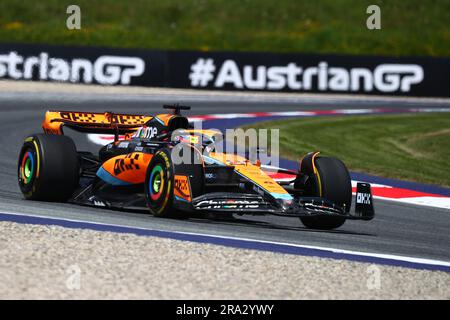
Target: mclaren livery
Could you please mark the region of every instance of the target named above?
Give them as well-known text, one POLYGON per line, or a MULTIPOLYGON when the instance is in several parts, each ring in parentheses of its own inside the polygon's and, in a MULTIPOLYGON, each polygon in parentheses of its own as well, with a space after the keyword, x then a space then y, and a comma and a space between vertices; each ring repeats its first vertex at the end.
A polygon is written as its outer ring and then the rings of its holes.
POLYGON ((47 111, 43 125, 44 134, 35 134, 25 138, 19 157, 18 178, 20 189, 27 200, 56 201, 126 210, 145 210, 159 217, 185 218, 209 213, 215 216, 246 215, 262 215, 267 214, 299 218, 306 227, 318 229, 331 229, 339 227, 348 219, 371 220, 374 216, 373 201, 369 183, 358 183, 356 189, 355 210, 351 210, 352 196, 352 187, 348 170, 340 160, 322 156, 317 152, 308 153, 300 161, 298 171, 286 170, 263 165, 258 161, 253 162, 236 154, 216 151, 215 145, 224 138, 220 132, 213 130, 195 130, 180 112, 190 107, 178 106, 163 106, 171 112, 155 116, 61 111, 47 111), (77 150, 73 140, 62 133, 65 127, 82 132, 114 135, 114 141, 101 148, 97 154, 77 150))

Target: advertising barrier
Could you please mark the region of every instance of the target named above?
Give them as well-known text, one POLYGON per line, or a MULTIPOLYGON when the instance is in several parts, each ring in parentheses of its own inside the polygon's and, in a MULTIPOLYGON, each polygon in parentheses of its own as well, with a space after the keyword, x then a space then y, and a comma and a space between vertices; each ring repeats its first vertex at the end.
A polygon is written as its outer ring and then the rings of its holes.
POLYGON ((224 90, 285 92, 365 94, 434 97, 450 97, 450 58, 353 56, 345 55, 284 54, 267 53, 170 51, 108 48, 13 44, 0 44, 0 79, 26 80, 108 85, 114 85, 224 90))

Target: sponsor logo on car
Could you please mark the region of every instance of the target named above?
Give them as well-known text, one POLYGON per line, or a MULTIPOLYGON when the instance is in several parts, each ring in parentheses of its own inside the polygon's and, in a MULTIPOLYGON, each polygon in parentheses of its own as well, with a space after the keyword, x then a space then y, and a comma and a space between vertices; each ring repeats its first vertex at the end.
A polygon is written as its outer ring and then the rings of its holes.
POLYGON ((139 164, 137 163, 136 163, 139 159, 140 156, 139 153, 132 153, 127 155, 126 154, 125 158, 116 159, 114 165, 114 175, 119 175, 124 172, 130 170, 139 170, 140 168, 139 164))
POLYGON ((143 139, 145 138, 150 139, 154 137, 158 134, 158 129, 155 127, 141 127, 143 128, 139 128, 132 136, 134 138, 139 138, 143 139))
MULTIPOLYGON (((95 123, 99 121, 96 118, 96 114, 92 113, 82 112, 71 112, 63 111, 58 113, 62 119, 68 121, 82 123, 95 123)), ((136 125, 144 121, 144 116, 140 115, 111 115, 108 121, 115 124, 136 125)))
POLYGON ((371 197, 370 193, 357 193, 356 197, 356 203, 363 204, 371 204, 371 197))
POLYGON ((205 173, 205 178, 208 179, 212 179, 210 180, 215 179, 218 177, 217 174, 213 173, 205 173))
POLYGON ((191 200, 191 192, 189 183, 189 179, 187 176, 181 175, 175 175, 174 182, 175 187, 174 188, 174 192, 175 196, 177 196, 185 200, 190 202, 191 200))
POLYGON ((201 207, 203 209, 256 209, 260 207, 259 203, 258 201, 242 200, 229 199, 227 200, 206 200, 200 201, 197 205, 197 207, 201 207))
POLYGON ((129 142, 121 142, 118 144, 118 148, 128 148, 129 144, 129 142))

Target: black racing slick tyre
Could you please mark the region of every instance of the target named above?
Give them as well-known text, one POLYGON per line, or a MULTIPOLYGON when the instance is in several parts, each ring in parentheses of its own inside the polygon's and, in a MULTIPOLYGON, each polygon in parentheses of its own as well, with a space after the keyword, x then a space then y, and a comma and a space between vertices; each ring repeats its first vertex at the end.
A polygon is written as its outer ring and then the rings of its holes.
MULTIPOLYGON (((352 195, 351 179, 348 171, 343 162, 338 159, 329 157, 318 157, 315 161, 315 165, 317 169, 320 186, 315 196, 319 196, 329 200, 345 208, 347 212, 350 210, 352 195)), ((346 217, 320 215, 319 216, 303 217, 300 218, 301 222, 308 228, 316 229, 329 230, 337 228, 341 226, 345 223, 346 217)))
POLYGON ((170 151, 167 149, 162 149, 156 152, 149 164, 146 175, 145 186, 145 195, 147 204, 152 214, 157 217, 180 218, 180 213, 174 209, 173 205, 174 193, 174 171, 170 151))
POLYGON ((60 135, 42 134, 36 134, 26 138, 20 152, 18 166, 18 178, 19 186, 25 198, 30 200, 53 201, 65 202, 69 199, 79 184, 79 160, 74 142, 68 137, 60 135))

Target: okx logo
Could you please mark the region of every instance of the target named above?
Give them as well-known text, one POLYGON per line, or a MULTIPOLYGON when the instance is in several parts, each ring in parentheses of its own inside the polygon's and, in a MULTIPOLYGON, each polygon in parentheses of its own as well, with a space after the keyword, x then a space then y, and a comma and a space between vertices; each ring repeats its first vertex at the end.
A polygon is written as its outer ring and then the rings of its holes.
POLYGON ((422 66, 415 64, 380 64, 373 68, 355 67, 349 68, 331 65, 325 61, 320 62, 316 65, 310 66, 302 66, 292 62, 282 65, 271 66, 263 65, 241 65, 234 60, 228 59, 217 65, 213 58, 200 58, 191 65, 191 71, 189 75, 190 82, 192 87, 212 87, 216 88, 231 87, 236 89, 265 90, 321 91, 344 92, 369 92, 378 91, 387 93, 400 92, 409 92, 413 86, 421 83, 424 78, 424 71, 422 66))
POLYGON ((47 52, 43 52, 35 56, 24 56, 14 51, 12 51, 7 54, 0 55, 0 78, 6 78, 32 80, 43 80, 67 82, 82 83, 95 83, 111 85, 117 84, 126 85, 130 84, 132 78, 141 76, 145 70, 145 64, 144 60, 138 57, 103 55, 92 61, 87 59, 79 58, 68 60, 57 57, 51 57, 47 52))
POLYGON ((371 194, 369 193, 357 193, 357 196, 356 203, 363 204, 371 204, 370 198, 371 200, 371 194))

